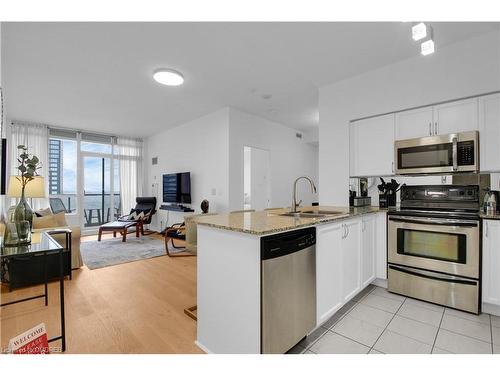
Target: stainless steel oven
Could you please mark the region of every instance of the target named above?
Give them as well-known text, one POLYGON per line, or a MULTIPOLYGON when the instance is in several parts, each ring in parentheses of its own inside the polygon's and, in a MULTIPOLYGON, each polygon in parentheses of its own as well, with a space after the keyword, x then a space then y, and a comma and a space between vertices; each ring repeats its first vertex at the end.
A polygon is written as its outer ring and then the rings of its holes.
POLYGON ((396 264, 467 277, 474 278, 479 278, 479 221, 473 220, 437 218, 428 218, 404 216, 390 216, 389 221, 389 246, 388 261, 396 264))
POLYGON ((396 174, 422 174, 443 173, 466 172, 475 172, 479 171, 479 133, 476 131, 459 133, 395 141, 395 170, 396 174))
POLYGON ((480 246, 480 224, 477 208, 479 191, 477 186, 412 186, 403 188, 401 208, 389 213, 388 228, 388 291, 474 313, 479 313, 481 251, 480 246))

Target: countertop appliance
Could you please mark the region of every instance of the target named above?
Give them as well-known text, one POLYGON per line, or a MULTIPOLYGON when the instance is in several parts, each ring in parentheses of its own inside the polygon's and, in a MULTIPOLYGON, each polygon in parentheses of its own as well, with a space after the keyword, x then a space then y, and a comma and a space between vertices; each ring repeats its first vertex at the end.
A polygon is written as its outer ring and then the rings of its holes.
POLYGON ((439 185, 435 186, 404 186, 401 190, 401 208, 389 211, 388 230, 388 290, 392 292, 477 314, 480 310, 480 287, 481 283, 480 266, 480 230, 479 207, 479 185, 439 185))
POLYGON ((261 241, 261 352, 268 354, 284 354, 314 329, 316 321, 316 231, 314 227, 263 237, 261 241))
POLYGON ((456 173, 463 172, 479 172, 479 131, 472 131, 466 132, 395 141, 395 173, 400 175, 417 174, 456 173))

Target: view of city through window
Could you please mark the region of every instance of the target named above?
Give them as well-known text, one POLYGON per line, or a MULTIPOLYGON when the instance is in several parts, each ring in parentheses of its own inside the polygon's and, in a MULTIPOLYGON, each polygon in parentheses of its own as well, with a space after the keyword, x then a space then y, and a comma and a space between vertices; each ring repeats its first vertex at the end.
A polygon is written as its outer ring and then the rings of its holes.
MULTIPOLYGON (((85 226, 94 226, 116 219, 121 213, 120 194, 119 163, 115 158, 113 165, 113 173, 111 173, 111 145, 88 142, 81 142, 83 174, 83 213, 85 226), (113 189, 113 202, 111 202, 111 189, 113 189), (110 185, 113 177, 113 186, 110 185)), ((60 199, 67 213, 81 213, 77 208, 77 171, 78 167, 77 140, 68 139, 49 138, 49 163, 48 168, 49 192, 51 199, 60 199)))

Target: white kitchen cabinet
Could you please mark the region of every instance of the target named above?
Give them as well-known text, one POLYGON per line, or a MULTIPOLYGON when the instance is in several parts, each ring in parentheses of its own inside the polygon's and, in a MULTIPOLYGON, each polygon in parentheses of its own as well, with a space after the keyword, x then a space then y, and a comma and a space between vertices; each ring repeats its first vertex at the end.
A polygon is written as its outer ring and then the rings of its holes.
POLYGON ((336 223, 317 227, 316 260, 317 283, 316 287, 317 299, 317 321, 318 325, 322 323, 336 312, 342 305, 342 244, 344 232, 344 227, 343 223, 336 223))
POLYGON ((394 132, 395 114, 389 114, 368 119, 356 121, 350 124, 350 176, 389 176, 394 174, 394 132))
POLYGON ((472 98, 450 102, 433 106, 429 106, 396 113, 395 130, 395 139, 400 140, 430 136, 442 135, 447 134, 461 132, 478 130, 479 125, 478 98, 472 98))
POLYGON ((376 232, 375 239, 376 243, 375 258, 375 266, 376 278, 382 280, 387 280, 387 214, 384 212, 376 215, 376 232))
POLYGON ((439 105, 433 106, 433 120, 434 134, 439 135, 462 132, 469 131, 478 130, 478 98, 472 98, 463 100, 455 101, 439 105))
POLYGON ((361 262, 361 288, 363 288, 370 284, 375 278, 375 265, 376 243, 376 223, 377 215, 372 214, 361 217, 361 248, 360 252, 361 262))
POLYGON ((396 113, 395 122, 395 139, 400 140, 424 137, 433 135, 433 110, 432 105, 428 107, 425 107, 396 113))
POLYGON ((493 172, 500 171, 500 98, 500 94, 495 94, 484 96, 479 98, 479 105, 480 157, 480 168, 481 172, 493 172))
POLYGON ((482 268, 482 302, 500 306, 500 220, 483 220, 483 242, 482 247, 483 251, 482 268))
POLYGON ((343 302, 346 302, 356 295, 361 289, 361 279, 360 275, 361 267, 361 258, 360 254, 361 246, 360 236, 361 230, 361 220, 358 219, 344 221, 344 233, 342 241, 342 269, 343 273, 342 288, 342 298, 343 302))

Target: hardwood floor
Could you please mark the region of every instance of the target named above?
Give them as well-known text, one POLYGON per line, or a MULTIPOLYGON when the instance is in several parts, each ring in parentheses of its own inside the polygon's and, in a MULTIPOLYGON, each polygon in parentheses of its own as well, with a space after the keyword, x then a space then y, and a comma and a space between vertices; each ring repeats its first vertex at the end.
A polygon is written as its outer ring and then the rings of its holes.
MULTIPOLYGON (((183 309, 196 303, 196 257, 169 258, 168 255, 94 270, 84 267, 73 272, 73 280, 65 280, 65 287, 67 347, 66 353, 203 353, 194 343, 196 336, 196 322, 184 314, 183 309)), ((6 348, 10 338, 42 322, 45 323, 49 336, 59 335, 59 286, 57 281, 49 284, 49 306, 45 307, 43 299, 31 301, 5 307, 0 309, 0 343, 2 348, 6 348)), ((2 303, 36 294, 43 293, 43 286, 19 289, 9 293, 7 288, 3 285, 1 297, 2 303)), ((84 237, 82 241, 96 240, 96 236, 84 237)), ((55 348, 61 345, 59 340, 50 344, 55 348)))

